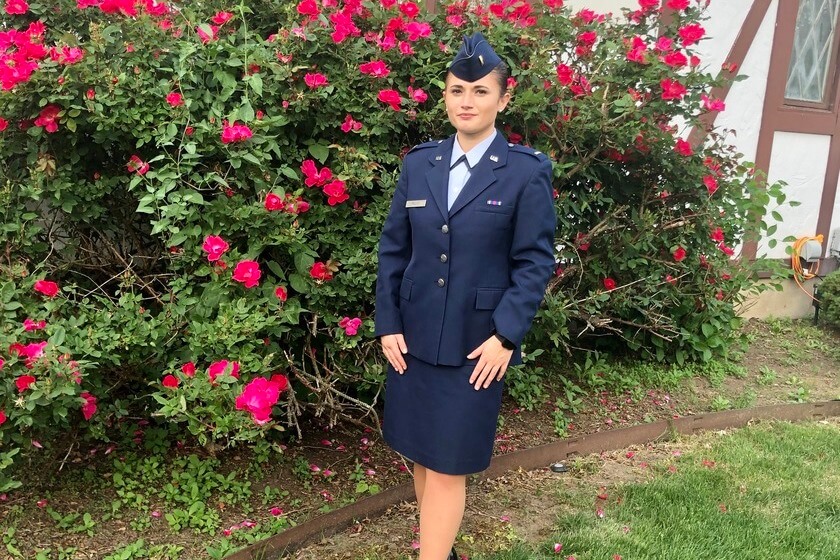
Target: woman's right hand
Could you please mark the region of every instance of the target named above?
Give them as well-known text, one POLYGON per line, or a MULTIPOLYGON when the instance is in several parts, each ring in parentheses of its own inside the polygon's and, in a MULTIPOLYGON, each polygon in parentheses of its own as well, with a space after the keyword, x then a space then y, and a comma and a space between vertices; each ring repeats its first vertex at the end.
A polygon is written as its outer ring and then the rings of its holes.
POLYGON ((407 347, 402 333, 397 334, 383 335, 380 339, 384 355, 391 365, 398 373, 403 374, 407 368, 403 355, 407 352, 407 347))

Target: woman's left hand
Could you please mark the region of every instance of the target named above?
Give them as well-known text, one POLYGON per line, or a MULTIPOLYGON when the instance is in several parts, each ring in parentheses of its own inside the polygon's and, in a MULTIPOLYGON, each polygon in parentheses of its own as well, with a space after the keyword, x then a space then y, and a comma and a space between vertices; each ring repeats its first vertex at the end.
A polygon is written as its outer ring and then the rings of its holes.
POLYGON ((476 390, 482 388, 488 388, 494 379, 499 380, 503 378, 512 355, 513 351, 504 348, 496 336, 492 336, 470 353, 466 358, 474 360, 477 356, 479 359, 469 379, 470 384, 474 384, 476 390))

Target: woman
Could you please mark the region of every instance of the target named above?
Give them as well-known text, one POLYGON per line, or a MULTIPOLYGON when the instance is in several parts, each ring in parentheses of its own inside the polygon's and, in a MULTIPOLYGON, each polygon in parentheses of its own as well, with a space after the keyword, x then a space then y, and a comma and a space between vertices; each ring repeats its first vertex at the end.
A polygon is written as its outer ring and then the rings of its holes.
POLYGON ((458 559, 453 546, 464 513, 466 475, 484 470, 490 463, 506 368, 522 362, 519 346, 533 319, 554 266, 553 245, 555 226, 550 160, 532 149, 511 144, 495 129, 495 118, 511 99, 507 90, 508 69, 479 32, 466 39, 450 66, 443 94, 447 115, 457 133, 447 139, 418 145, 407 154, 380 241, 376 301, 376 332, 388 362, 383 433, 387 444, 414 463, 414 485, 420 513, 420 560, 458 559))

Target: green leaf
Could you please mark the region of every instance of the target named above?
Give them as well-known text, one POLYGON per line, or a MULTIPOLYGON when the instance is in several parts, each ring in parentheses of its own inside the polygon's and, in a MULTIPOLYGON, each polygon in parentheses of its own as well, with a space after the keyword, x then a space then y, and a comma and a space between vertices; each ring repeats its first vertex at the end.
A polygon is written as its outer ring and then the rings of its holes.
POLYGON ((299 177, 295 170, 287 166, 282 166, 280 169, 281 174, 295 181, 300 181, 299 177))
POLYGON ((322 164, 324 164, 329 156, 329 150, 328 146, 320 144, 311 144, 308 150, 311 155, 322 164))
POLYGON ((304 275, 308 275, 311 268, 315 261, 311 255, 301 252, 295 253, 294 260, 295 268, 297 272, 304 275))
POLYGON ((267 268, 275 274, 279 280, 284 280, 286 276, 283 270, 277 262, 272 260, 267 262, 267 268))
POLYGON ((297 292, 301 294, 307 294, 309 291, 309 285, 307 281, 301 275, 295 274, 291 274, 289 277, 289 283, 292 289, 297 292))
POLYGON ((262 96, 263 87, 263 83, 261 78, 258 73, 254 73, 249 76, 248 82, 250 86, 258 96, 262 96))
POLYGON ((53 333, 49 340, 51 344, 57 347, 62 345, 65 340, 66 334, 65 328, 62 326, 57 326, 53 329, 53 333))

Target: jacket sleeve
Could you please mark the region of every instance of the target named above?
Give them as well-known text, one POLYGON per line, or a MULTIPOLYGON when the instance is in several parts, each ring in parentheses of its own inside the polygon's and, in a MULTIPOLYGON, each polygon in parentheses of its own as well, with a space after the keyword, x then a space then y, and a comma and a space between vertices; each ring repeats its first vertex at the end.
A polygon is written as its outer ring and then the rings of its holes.
POLYGON ((550 160, 542 159, 520 194, 514 213, 513 236, 510 254, 511 266, 511 287, 506 290, 493 315, 493 324, 499 334, 519 346, 528 331, 544 295, 547 284, 555 267, 554 244, 556 221, 552 187, 552 166, 550 160))
POLYGON ((404 271, 408 265, 412 251, 411 240, 411 228, 408 213, 405 207, 407 196, 407 182, 404 164, 384 226, 379 243, 376 295, 375 336, 402 333, 403 329, 399 306, 399 293, 404 271))

